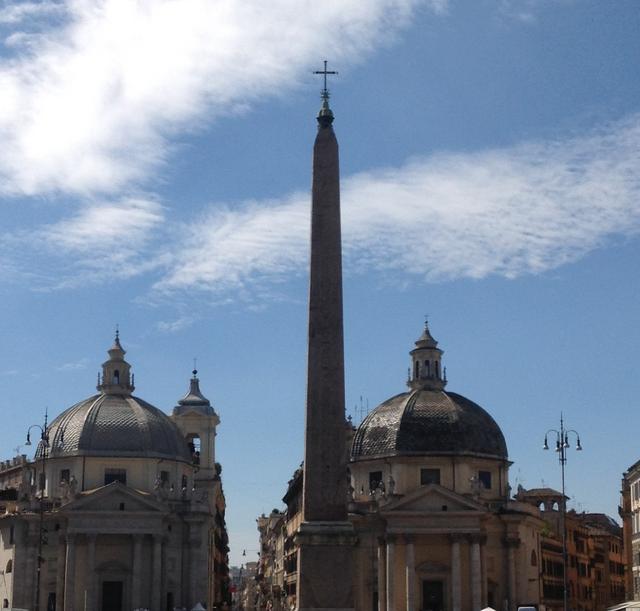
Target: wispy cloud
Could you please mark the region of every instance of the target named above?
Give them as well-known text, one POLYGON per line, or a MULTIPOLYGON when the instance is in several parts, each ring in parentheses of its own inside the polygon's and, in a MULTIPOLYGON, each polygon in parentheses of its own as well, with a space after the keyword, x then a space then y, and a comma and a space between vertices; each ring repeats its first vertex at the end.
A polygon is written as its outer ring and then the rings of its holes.
POLYGON ((89 363, 89 359, 85 358, 80 359, 80 360, 72 362, 68 362, 56 367, 56 371, 65 372, 74 371, 86 369, 89 363))
MULTIPOLYGON (((640 113, 588 133, 561 141, 537 141, 504 148, 465 153, 447 153, 409 160, 402 167, 377 169, 345 178, 342 185, 345 268, 347 273, 374 272, 406 283, 501 275, 507 277, 540 273, 578 260, 595 249, 640 231, 640 113)), ((164 210, 170 206, 149 197, 126 198, 83 206, 66 219, 25 232, 0 237, 0 253, 9 277, 25 279, 36 288, 73 287, 145 274, 152 289, 145 299, 152 302, 169 298, 181 304, 189 293, 207 292, 214 301, 244 300, 253 303, 286 298, 288 279, 307 272, 310 194, 297 192, 273 200, 211 205, 191 222, 168 223, 164 210)), ((198 313, 180 307, 180 317, 159 323, 159 329, 168 333, 188 326, 198 313)))
POLYGON ((541 10, 550 6, 561 4, 566 4, 574 0, 499 0, 498 6, 500 11, 505 17, 527 24, 532 24, 537 21, 538 15, 541 10))
POLYGON ((18 24, 28 20, 32 20, 61 14, 65 11, 65 7, 64 3, 45 0, 38 2, 33 2, 29 1, 23 2, 14 2, 10 0, 0 5, 0 25, 18 24))
MULTIPOLYGON (((343 181, 343 231, 347 271, 391 271, 427 281, 460 278, 480 278, 494 274, 511 277, 545 271, 575 261, 616 237, 634 235, 640 231, 640 115, 635 115, 590 134, 559 142, 532 142, 509 148, 466 153, 441 154, 411 161, 399 168, 386 168, 352 176, 343 181)), ((298 192, 280 201, 250 202, 238 208, 212 206, 208 213, 183 230, 182 242, 191 246, 175 250, 166 274, 154 287, 161 291, 200 289, 221 292, 283 280, 304 271, 307 261, 309 196, 298 192)))
POLYGON ((174 333, 182 330, 189 327, 193 324, 195 320, 195 316, 181 316, 173 320, 165 321, 158 321, 157 326, 158 330, 164 333, 174 333))
POLYGON ((9 234, 0 235, 0 253, 7 269, 13 270, 13 279, 22 275, 15 269, 39 271, 24 272, 34 288, 45 289, 80 286, 89 283, 123 279, 148 271, 158 265, 161 254, 153 254, 149 249, 161 232, 164 220, 163 207, 156 200, 132 197, 110 202, 94 202, 86 204, 70 216, 57 222, 9 234))
POLYGON ((356 63, 404 26, 417 5, 429 5, 435 13, 444 11, 446 0, 349 0, 303 3, 296 0, 213 2, 206 0, 147 0, 136 2, 113 0, 69 0, 58 2, 21 2, 0 9, 0 18, 21 28, 5 39, 14 51, 0 69, 0 140, 0 192, 31 195, 45 193, 114 194, 135 182, 139 186, 168 154, 169 140, 176 130, 187 129, 280 91, 294 88, 329 47, 333 59, 345 65, 356 63), (65 18, 23 38, 29 18, 50 10, 64 11, 65 18))

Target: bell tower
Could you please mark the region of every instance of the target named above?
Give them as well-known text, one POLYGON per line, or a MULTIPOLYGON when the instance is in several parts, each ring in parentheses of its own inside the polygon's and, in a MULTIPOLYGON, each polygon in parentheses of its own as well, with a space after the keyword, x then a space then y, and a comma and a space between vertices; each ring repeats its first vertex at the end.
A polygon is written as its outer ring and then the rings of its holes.
POLYGON ((194 469, 194 481, 197 488, 213 488, 213 482, 217 480, 215 456, 215 445, 216 429, 221 420, 209 401, 202 393, 199 386, 198 371, 194 368, 188 392, 178 403, 174 408, 171 417, 181 431, 190 447, 194 469))

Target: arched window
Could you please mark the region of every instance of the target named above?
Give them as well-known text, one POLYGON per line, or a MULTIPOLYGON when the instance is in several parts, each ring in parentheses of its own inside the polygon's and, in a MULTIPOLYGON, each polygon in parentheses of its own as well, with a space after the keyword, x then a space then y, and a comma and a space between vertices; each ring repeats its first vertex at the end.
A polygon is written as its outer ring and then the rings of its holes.
POLYGON ((119 384, 120 382, 120 377, 119 370, 115 370, 113 376, 113 383, 115 384, 119 384))
POLYGON ((537 566, 537 556, 535 550, 532 550, 531 555, 531 566, 537 566))
POLYGON ((9 608, 9 603, 8 599, 4 599, 3 602, 3 608, 9 608))
POLYGON ((12 568, 13 564, 12 559, 9 559, 6 566, 5 570, 5 574, 8 574, 12 572, 12 568))
POLYGON ((440 362, 436 361, 434 363, 435 374, 436 378, 440 379, 440 374, 439 363, 440 362))
POLYGON ((419 361, 416 360, 414 363, 414 379, 418 379, 419 377, 420 369, 420 365, 419 361))
POLYGON ((431 373, 430 372, 430 362, 427 360, 425 360, 424 363, 425 371, 425 375, 426 377, 430 377, 431 373))

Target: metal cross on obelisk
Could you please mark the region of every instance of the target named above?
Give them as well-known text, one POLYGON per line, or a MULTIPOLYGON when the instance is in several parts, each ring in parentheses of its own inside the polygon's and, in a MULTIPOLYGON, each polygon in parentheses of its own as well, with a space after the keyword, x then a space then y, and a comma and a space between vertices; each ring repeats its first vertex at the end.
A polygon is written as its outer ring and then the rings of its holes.
POLYGON ((327 60, 324 60, 324 69, 321 71, 314 71, 313 74, 322 74, 324 77, 324 85, 323 90, 321 93, 321 98, 326 101, 329 97, 329 93, 327 87, 327 75, 336 75, 339 73, 336 71, 327 71, 327 60))

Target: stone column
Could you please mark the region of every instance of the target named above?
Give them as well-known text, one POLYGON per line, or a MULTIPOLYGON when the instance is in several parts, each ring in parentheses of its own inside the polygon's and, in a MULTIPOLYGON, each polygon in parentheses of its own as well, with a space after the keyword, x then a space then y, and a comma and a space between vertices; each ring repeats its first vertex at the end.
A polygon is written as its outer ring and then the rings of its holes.
POLYGON ((507 549, 507 553, 508 599, 509 609, 515 608, 515 606, 517 595, 517 589, 516 578, 517 574, 516 565, 516 560, 515 549, 520 545, 520 540, 516 538, 508 538, 505 542, 507 549))
POLYGON ((27 524, 25 566, 26 567, 24 584, 25 588, 25 593, 24 600, 29 602, 24 606, 35 607, 36 595, 36 586, 37 556, 38 546, 37 539, 38 535, 34 533, 34 524, 27 524))
POLYGON ((461 571, 461 550, 460 552, 461 537, 454 534, 451 538, 451 569, 452 591, 452 611, 461 611, 462 607, 462 594, 461 571))
POLYGON ((386 545, 384 539, 380 538, 378 544, 378 611, 387 611, 386 602, 386 582, 387 578, 386 567, 386 545))
POLYGON ((66 543, 64 535, 60 535, 58 539, 57 565, 56 580, 56 609, 60 611, 64 609, 65 570, 66 562, 66 543))
POLYGON ((487 572, 486 547, 486 535, 481 542, 481 572, 482 594, 482 608, 486 608, 488 605, 488 595, 487 572))
POLYGON ((162 535, 153 535, 153 564, 152 597, 152 609, 161 609, 162 579, 162 535))
POLYGON ((17 524, 14 532, 15 540, 15 549, 12 604, 16 607, 28 607, 30 603, 28 595, 33 589, 31 582, 31 574, 28 570, 28 559, 31 553, 28 531, 28 523, 17 524))
POLYGON ((65 582, 64 605, 64 611, 74 611, 75 605, 75 575, 76 553, 76 538, 74 534, 68 534, 67 537, 66 563, 65 568, 65 582))
POLYGON ((133 562, 132 571, 133 575, 132 586, 132 605, 134 609, 141 608, 143 603, 141 599, 142 573, 142 567, 143 563, 142 558, 142 554, 143 534, 133 534, 133 562))
POLYGON ((89 534, 87 538, 87 576, 86 591, 87 609, 97 609, 98 607, 96 597, 96 576, 95 567, 96 561, 95 557, 96 551, 96 534, 89 534))
POLYGON ((395 581, 394 577, 395 559, 395 539, 390 536, 387 538, 386 555, 386 575, 387 579, 386 590, 386 605, 387 611, 395 611, 395 581))
POLYGON ((414 539, 407 536, 405 546, 406 572, 406 611, 415 611, 415 554, 414 539))
POLYGON ((479 539, 477 537, 473 537, 470 542, 471 583, 472 605, 472 609, 477 610, 482 609, 482 597, 481 574, 480 543, 479 539))

